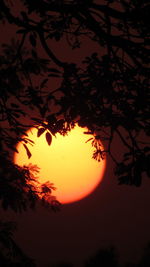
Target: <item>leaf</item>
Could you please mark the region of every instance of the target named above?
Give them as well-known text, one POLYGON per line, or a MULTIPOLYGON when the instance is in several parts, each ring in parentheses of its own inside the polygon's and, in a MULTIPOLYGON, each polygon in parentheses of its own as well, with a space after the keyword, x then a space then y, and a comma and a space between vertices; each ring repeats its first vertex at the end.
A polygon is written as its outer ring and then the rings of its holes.
POLYGON ((94 137, 90 138, 84 143, 86 143, 92 140, 93 138, 94 137))
POLYGON ((59 41, 61 36, 60 33, 56 32, 54 36, 55 40, 58 41, 59 41))
POLYGON ((40 124, 42 124, 42 120, 34 117, 31 117, 31 119, 39 123, 40 124))
POLYGON ((28 159, 30 159, 32 155, 28 148, 24 143, 23 145, 26 150, 26 154, 27 152, 28 159))
POLYGON ((49 144, 47 145, 51 145, 52 139, 52 137, 50 133, 48 132, 46 132, 46 135, 45 135, 47 143, 49 144))
POLYGON ((31 34, 29 37, 31 45, 34 47, 36 46, 36 40, 35 36, 31 34))
POLYGON ((32 49, 31 54, 32 52, 32 56, 36 59, 37 59, 37 52, 36 51, 32 49))
POLYGON ((60 71, 58 69, 52 68, 47 69, 51 72, 60 73, 60 71))
POLYGON ((37 137, 39 137, 44 133, 45 129, 46 128, 39 128, 37 133, 37 137))
POLYGON ((88 131, 84 132, 84 134, 92 135, 93 133, 91 131, 88 131))
POLYGON ((18 34, 23 34, 27 32, 27 30, 25 29, 21 29, 16 32, 18 34))
POLYGON ((45 79, 41 82, 40 88, 43 88, 46 84, 48 80, 47 78, 45 79))
POLYGON ((19 108, 19 105, 15 104, 16 103, 11 103, 11 106, 15 108, 19 108))
POLYGON ((61 203, 60 202, 56 200, 52 200, 51 203, 51 209, 55 212, 59 211, 61 206, 61 203))
POLYGON ((41 190, 42 188, 42 193, 51 193, 52 190, 51 189, 45 182, 43 185, 42 183, 41 190))
POLYGON ((28 21, 28 17, 26 13, 27 12, 22 11, 21 14, 24 20, 27 21, 28 21))
POLYGON ((56 74, 48 74, 48 77, 60 77, 60 75, 56 74))

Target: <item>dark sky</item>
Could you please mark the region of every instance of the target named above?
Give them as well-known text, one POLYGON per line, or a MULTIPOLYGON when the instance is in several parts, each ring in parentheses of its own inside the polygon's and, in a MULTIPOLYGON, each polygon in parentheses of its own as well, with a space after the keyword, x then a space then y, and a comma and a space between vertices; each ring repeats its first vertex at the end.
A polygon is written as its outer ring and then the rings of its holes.
MULTIPOLYGON (((10 212, 2 212, 4 218, 8 220, 15 219, 18 223, 18 229, 15 235, 16 239, 25 252, 36 260, 38 267, 47 267, 52 263, 65 261, 74 263, 78 267, 99 249, 104 247, 113 246, 116 248, 120 256, 120 261, 122 262, 139 259, 145 246, 150 240, 150 219, 149 210, 150 196, 149 191, 150 181, 144 178, 142 186, 138 188, 124 185, 120 186, 117 183, 117 179, 113 173, 114 164, 108 158, 104 177, 100 185, 91 195, 84 199, 73 204, 64 205, 59 213, 50 213, 42 207, 37 207, 36 211, 29 211, 20 215, 10 212)), ((73 52, 65 48, 65 41, 60 48, 52 44, 61 60, 72 58, 72 62, 76 59, 80 62, 85 55, 94 51, 96 46, 86 42, 86 39, 79 54, 77 50, 73 52)), ((7 34, 2 26, 4 40, 8 40, 13 34, 13 30, 7 28, 7 34)), ((115 150, 119 153, 120 147, 116 144, 115 150)))

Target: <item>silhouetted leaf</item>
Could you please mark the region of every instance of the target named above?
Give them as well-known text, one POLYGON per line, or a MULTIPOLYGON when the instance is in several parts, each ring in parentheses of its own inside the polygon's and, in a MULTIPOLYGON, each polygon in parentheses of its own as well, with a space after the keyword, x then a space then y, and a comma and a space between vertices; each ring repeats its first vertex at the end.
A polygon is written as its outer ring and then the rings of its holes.
POLYGON ((94 137, 90 138, 84 143, 86 143, 92 140, 93 138, 94 137))
POLYGON ((23 34, 27 32, 27 30, 25 29, 21 29, 16 32, 18 34, 23 34))
POLYGON ((59 73, 61 72, 57 69, 53 68, 49 68, 47 69, 51 72, 59 73))
POLYGON ((37 137, 39 137, 45 132, 45 128, 39 128, 37 133, 37 137))
POLYGON ((51 193, 51 191, 52 191, 50 187, 45 183, 46 184, 42 184, 41 189, 42 187, 42 193, 51 193))
POLYGON ((40 119, 33 117, 30 118, 40 124, 42 124, 43 121, 40 119))
POLYGON ((48 80, 47 78, 45 79, 44 79, 40 85, 40 88, 43 88, 46 84, 48 80))
POLYGON ((32 34, 29 36, 31 45, 34 47, 36 46, 36 39, 34 35, 32 34))
POLYGON ((16 103, 11 103, 11 106, 14 108, 19 108, 19 105, 15 104, 16 103))
POLYGON ((45 135, 47 143, 49 144, 47 145, 51 145, 52 139, 52 137, 50 133, 48 132, 46 132, 46 135, 45 135))
POLYGON ((61 203, 55 199, 56 200, 52 200, 51 203, 51 209, 55 212, 59 211, 61 207, 61 203))
POLYGON ((60 75, 56 74, 48 74, 48 77, 60 77, 60 75))
POLYGON ((32 155, 30 151, 26 145, 24 144, 22 145, 25 147, 28 158, 30 159, 32 155))
POLYGON ((32 56, 36 59, 37 59, 37 52, 36 51, 32 49, 31 54, 32 52, 32 56))

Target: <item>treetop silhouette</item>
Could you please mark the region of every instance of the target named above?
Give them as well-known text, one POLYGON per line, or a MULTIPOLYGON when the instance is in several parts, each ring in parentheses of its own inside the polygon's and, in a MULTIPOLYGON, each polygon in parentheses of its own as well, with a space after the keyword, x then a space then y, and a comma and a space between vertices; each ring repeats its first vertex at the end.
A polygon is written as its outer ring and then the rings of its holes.
POLYGON ((8 149, 15 150, 16 142, 23 141, 29 158, 31 155, 27 144, 32 142, 26 135, 26 130, 34 125, 38 130, 38 137, 46 131, 46 141, 50 145, 53 137, 58 132, 64 135, 73 128, 76 123, 80 126, 88 128, 88 132, 93 134, 93 139, 88 141, 96 148, 93 157, 97 160, 101 160, 106 154, 110 155, 116 166, 115 170, 119 183, 140 186, 144 172, 150 175, 148 166, 150 162, 149 147, 149 67, 149 26, 148 22, 150 6, 148 2, 138 1, 104 1, 100 2, 91 0, 87 1, 37 0, 39 1, 18 0, 18 6, 8 1, 0 0, 0 18, 4 28, 11 27, 15 33, 9 42, 2 44, 0 60, 1 64, 0 71, 0 86, 1 90, 0 97, 0 122, 1 148, 4 152, 5 162, 9 158, 8 149), (80 62, 76 59, 67 56, 68 49, 77 50, 81 53, 85 47, 81 47, 84 39, 91 46, 96 43, 98 48, 96 52, 90 53, 80 62), (117 136, 124 147, 121 158, 114 155, 114 141, 117 136), (66 45, 62 61, 59 51, 52 44, 59 44, 59 50, 63 47, 64 39, 66 45), (54 80, 59 85, 53 90, 51 84, 54 80), (105 150, 101 148, 100 141, 104 142, 105 150))
MULTIPOLYGON (((37 129, 37 136, 39 137, 46 132, 46 140, 49 146, 53 140, 53 136, 58 132, 64 135, 74 127, 76 123, 80 126, 88 128, 87 133, 92 133, 94 137, 88 141, 96 148, 92 158, 100 161, 107 153, 115 163, 115 173, 120 184, 126 184, 140 186, 144 172, 149 176, 150 155, 149 140, 150 131, 149 124, 149 78, 150 74, 149 63, 149 39, 149 20, 150 6, 149 1, 113 0, 109 1, 83 0, 78 1, 74 0, 22 0, 12 1, 0 0, 0 15, 1 27, 6 33, 0 52, 0 147, 1 151, 0 160, 0 198, 3 209, 11 208, 16 212, 22 212, 29 207, 33 207, 41 195, 43 204, 48 208, 56 210, 60 207, 52 193, 53 186, 49 183, 40 186, 37 182, 37 166, 30 166, 21 168, 13 163, 11 155, 16 149, 16 144, 22 140, 28 157, 32 157, 29 146, 33 144, 26 134, 27 130, 34 125, 37 129), (121 157, 116 154, 117 148, 113 148, 117 137, 122 144, 121 157), (74 51, 78 51, 79 55, 83 53, 81 61, 73 55, 74 51), (103 151, 101 144, 101 140, 105 146, 103 151), (12 36, 7 35, 11 28, 12 36), (87 46, 93 48, 90 53, 87 46)), ((12 237, 12 224, 1 222, 0 227, 0 243, 1 247, 0 260, 5 264, 20 264, 20 259, 24 261, 24 266, 34 266, 33 262, 18 248, 12 237), (10 251, 17 253, 15 257, 9 255, 10 251)), ((110 253, 115 266, 116 262, 110 253)), ((89 261, 86 265, 91 266, 89 261)))

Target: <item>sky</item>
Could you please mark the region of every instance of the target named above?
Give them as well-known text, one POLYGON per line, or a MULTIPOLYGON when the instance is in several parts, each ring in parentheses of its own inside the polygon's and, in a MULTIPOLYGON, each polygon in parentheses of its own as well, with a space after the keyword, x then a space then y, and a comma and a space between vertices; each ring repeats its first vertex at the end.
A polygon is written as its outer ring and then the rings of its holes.
MULTIPOLYGON (((150 229, 149 231, 150 220, 149 210, 150 196, 149 191, 150 181, 144 177, 142 186, 138 188, 124 185, 118 185, 117 180, 113 173, 114 165, 111 160, 107 158, 106 170, 102 181, 93 193, 80 201, 71 204, 63 205, 60 211, 56 213, 48 211, 39 205, 34 211, 30 210, 24 213, 18 215, 10 211, 7 212, 1 211, 2 216, 8 220, 17 220, 18 228, 15 234, 15 239, 27 255, 35 259, 38 267, 47 267, 51 264, 64 261, 74 263, 74 267, 79 267, 91 256, 99 249, 114 246, 118 252, 120 262, 133 261, 138 261, 145 247, 150 240, 150 229)), ((83 44, 82 54, 76 50, 73 55, 71 50, 65 50, 65 41, 62 45, 61 50, 54 43, 52 46, 61 60, 72 57, 73 62, 76 58, 80 62, 85 55, 92 52, 97 49, 96 45, 87 45, 86 40, 83 44)), ((12 30, 6 32, 2 26, 4 40, 8 40, 13 33, 12 30)), ((116 141, 115 146, 115 151, 120 154, 120 145, 116 141)), ((57 83, 52 86, 57 86, 57 83)))

